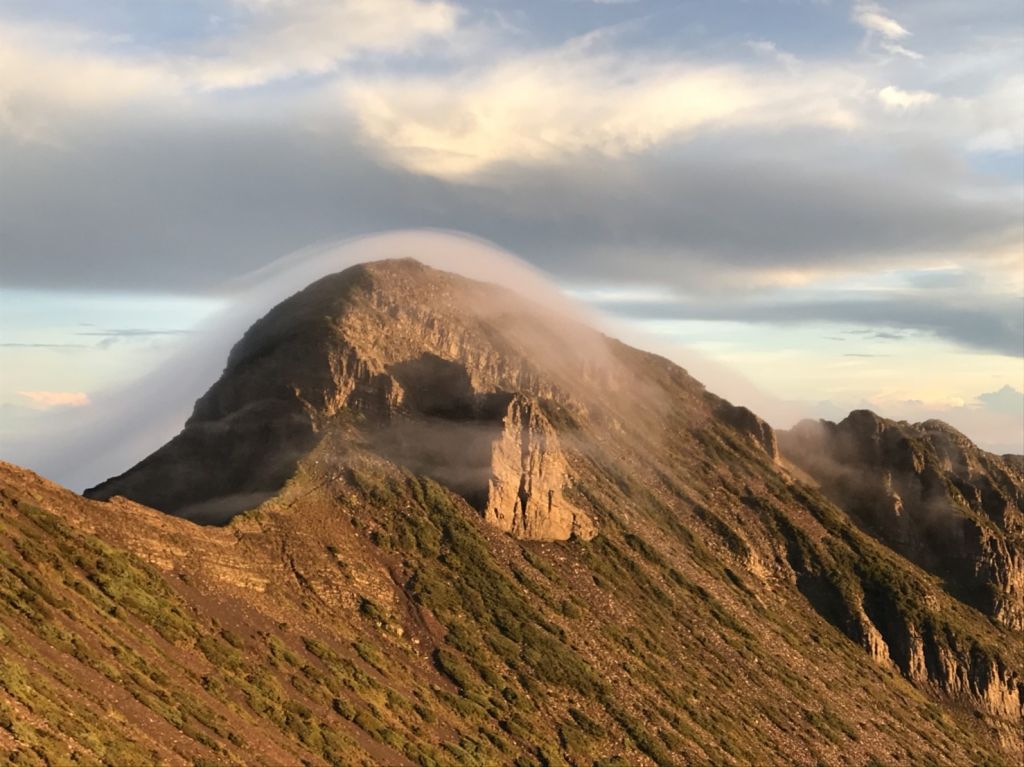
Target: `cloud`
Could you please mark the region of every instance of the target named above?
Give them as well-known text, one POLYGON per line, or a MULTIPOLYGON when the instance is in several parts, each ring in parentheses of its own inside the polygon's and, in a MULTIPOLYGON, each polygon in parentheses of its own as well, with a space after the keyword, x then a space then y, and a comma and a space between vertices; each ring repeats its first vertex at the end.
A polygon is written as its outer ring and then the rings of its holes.
POLYGON ((801 63, 800 59, 791 53, 781 50, 774 42, 765 40, 753 40, 747 42, 747 47, 758 54, 774 60, 792 69, 798 67, 801 63))
POLYGON ((937 99, 937 95, 927 91, 906 91, 891 85, 881 89, 878 93, 879 100, 888 108, 904 110, 912 109, 932 103, 937 99))
MULTIPOLYGON (((1018 72, 1002 78, 993 89, 963 103, 962 108, 965 112, 973 133, 968 146, 975 151, 1001 151, 1020 152, 1024 147, 1024 74, 1018 72)), ((1019 162, 1014 169, 1019 180, 1019 162)))
POLYGON ((876 33, 893 40, 897 40, 909 36, 910 32, 894 19, 886 15, 886 11, 880 6, 873 3, 855 3, 853 11, 853 20, 870 33, 876 33))
POLYGON ((121 341, 147 339, 171 336, 178 336, 187 335, 190 331, 173 329, 169 330, 138 328, 119 328, 117 329, 105 329, 75 332, 75 336, 82 336, 97 337, 101 339, 97 344, 98 348, 106 349, 121 341))
POLYGON ((72 29, 9 24, 0 19, 0 139, 6 133, 16 141, 61 145, 65 135, 61 129, 73 114, 79 118, 107 114, 129 103, 146 104, 148 108, 166 108, 172 105, 182 90, 178 76, 158 64, 137 60, 125 60, 92 50, 97 43, 96 36, 72 29))
POLYGON ((1 342, 0 348, 34 348, 61 349, 76 348, 74 349, 88 348, 86 344, 59 343, 31 343, 9 342, 1 342))
MULTIPOLYGON (((1020 185, 1000 184, 973 170, 971 152, 1017 151, 1024 136, 1024 79, 1015 74, 1020 35, 995 36, 979 10, 973 28, 949 25, 944 53, 934 51, 930 14, 951 13, 949 5, 907 5, 899 18, 930 46, 928 71, 904 59, 880 62, 862 51, 819 56, 801 47, 801 61, 781 52, 794 38, 749 43, 763 58, 751 61, 742 39, 674 49, 660 41, 633 48, 610 32, 554 43, 521 32, 482 53, 452 50, 481 17, 447 2, 240 0, 215 6, 224 20, 175 40, 142 43, 64 27, 3 23, 0 40, 0 277, 5 285, 122 290, 217 291, 239 275, 313 241, 408 226, 452 227, 494 240, 568 281, 663 284, 682 294, 712 293, 724 303, 742 303, 751 293, 910 264, 949 264, 993 282, 1020 280, 1020 185)), ((989 312, 985 285, 966 285, 962 303, 989 312)), ((905 44, 907 37, 870 29, 871 39, 881 47, 905 44)), ((1005 322, 988 325, 993 344, 1007 349, 1005 322)), ((859 4, 858 10, 893 21, 882 7, 859 4)))
POLYGON ((902 340, 906 337, 904 333, 899 333, 880 331, 875 331, 870 333, 871 338, 882 340, 902 340))
POLYGON ((142 109, 158 113, 196 107, 196 98, 208 91, 257 87, 292 77, 328 75, 342 63, 364 55, 408 53, 427 41, 454 34, 459 13, 455 5, 437 0, 232 0, 240 16, 226 33, 206 37, 186 48, 160 52, 124 49, 115 38, 71 27, 10 22, 0 16, 0 137, 4 132, 21 142, 37 142, 63 146, 69 122, 129 110, 120 120, 128 121, 142 109))
POLYGON ((540 163, 588 153, 618 157, 715 129, 759 126, 772 131, 794 126, 824 126, 846 130, 858 123, 853 101, 864 86, 861 78, 846 71, 822 67, 799 74, 747 70, 735 65, 715 66, 669 60, 662 61, 593 50, 593 39, 582 39, 553 50, 520 56, 483 69, 435 76, 360 78, 347 83, 342 91, 366 137, 381 146, 393 160, 412 171, 448 178, 459 178, 503 162, 540 163))
POLYGON ((891 54, 901 56, 909 59, 915 61, 923 60, 924 56, 917 52, 899 44, 887 41, 884 41, 880 44, 882 49, 891 54))
POLYGON ((101 339, 94 345, 83 343, 49 342, 0 342, 0 348, 21 349, 73 349, 108 348, 113 344, 123 340, 142 339, 171 336, 182 336, 191 332, 186 330, 155 330, 140 328, 128 328, 126 329, 107 329, 75 332, 74 336, 93 337, 101 339))
POLYGON ((978 395, 977 400, 983 406, 995 412, 1016 414, 1024 418, 1024 391, 1017 390, 1009 385, 1005 385, 997 391, 978 395))
POLYGON ((0 152, 6 184, 0 185, 0 280, 6 285, 111 290, 222 291, 227 281, 311 242, 413 225, 459 229, 495 241, 567 281, 658 283, 735 297, 795 278, 804 281, 831 272, 858 273, 910 263, 952 262, 971 272, 1019 274, 1020 217, 1017 201, 974 192, 969 179, 945 175, 946 161, 906 166, 895 149, 862 142, 850 153, 851 137, 824 129, 765 137, 756 130, 696 138, 671 152, 607 157, 585 153, 540 165, 501 162, 468 185, 379 164, 342 131, 313 133, 299 125, 242 125, 198 122, 191 131, 169 122, 79 139, 77 153, 55 152, 40 146, 0 152), (991 260, 1006 253, 1005 267, 991 260))
POLYGON ((408 51, 428 40, 452 34, 457 26, 458 8, 449 2, 417 0, 234 0, 248 15, 230 35, 209 41, 206 51, 189 59, 191 75, 202 88, 211 89, 251 87, 298 75, 324 75, 335 71, 339 63, 365 53, 396 53, 408 51))
POLYGON ((37 408, 46 409, 62 407, 83 407, 91 404, 88 395, 82 392, 38 391, 18 391, 17 394, 31 401, 37 408))
POLYGON ((171 329, 124 328, 116 328, 114 329, 105 329, 90 331, 78 331, 74 335, 83 336, 94 336, 106 338, 129 338, 163 336, 175 336, 187 334, 189 330, 171 329))
MULTIPOLYGON (((818 322, 870 324, 879 327, 923 331, 968 348, 1024 358, 1024 317, 1020 298, 1009 297, 997 298, 990 296, 983 305, 965 305, 955 298, 933 295, 891 294, 877 298, 845 298, 838 296, 827 299, 756 302, 712 303, 695 301, 657 304, 653 303, 608 305, 608 309, 624 316, 647 319, 675 319, 721 321, 790 325, 818 322)), ((872 330, 868 331, 874 338, 901 338, 872 330)))

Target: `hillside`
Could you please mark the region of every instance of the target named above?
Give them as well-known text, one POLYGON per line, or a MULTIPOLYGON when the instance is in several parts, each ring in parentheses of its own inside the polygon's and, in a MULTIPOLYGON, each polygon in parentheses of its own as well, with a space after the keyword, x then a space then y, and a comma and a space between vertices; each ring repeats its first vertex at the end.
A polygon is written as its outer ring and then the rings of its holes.
POLYGON ((80 497, 13 465, 0 467, 0 643, 0 751, 23 763, 87 763, 250 764, 255 754, 268 764, 1017 764, 1024 754, 1021 738, 1024 653, 1019 625, 992 620, 785 467, 771 430, 751 412, 715 397, 673 363, 603 337, 567 313, 410 261, 367 264, 325 278, 279 305, 248 331, 178 437, 136 466, 80 497))

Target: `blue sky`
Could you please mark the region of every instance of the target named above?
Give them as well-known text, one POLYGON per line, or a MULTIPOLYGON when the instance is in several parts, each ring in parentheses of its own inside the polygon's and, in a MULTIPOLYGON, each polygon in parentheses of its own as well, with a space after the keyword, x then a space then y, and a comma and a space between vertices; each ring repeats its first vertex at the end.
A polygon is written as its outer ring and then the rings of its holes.
POLYGON ((832 417, 864 405, 896 418, 945 418, 991 449, 1024 451, 1024 149, 1024 11, 1018 1, 660 0, 372 0, 0 0, 0 410, 4 435, 23 433, 33 414, 87 407, 104 389, 122 385, 191 340, 205 317, 229 303, 238 279, 307 244, 397 228, 443 227, 491 240, 546 272, 568 290, 665 342, 682 343, 734 368, 783 408, 766 414, 780 427, 795 414, 832 417))

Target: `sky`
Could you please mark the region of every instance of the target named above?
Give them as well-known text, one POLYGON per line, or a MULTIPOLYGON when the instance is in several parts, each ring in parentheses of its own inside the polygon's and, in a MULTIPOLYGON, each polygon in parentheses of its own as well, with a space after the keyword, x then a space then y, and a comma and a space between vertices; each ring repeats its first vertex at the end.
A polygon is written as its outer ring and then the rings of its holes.
POLYGON ((826 0, 151 0, 0 0, 0 441, 32 435, 38 415, 87 410, 102 393, 145 375, 202 332, 203 322, 226 307, 245 276, 306 245, 396 229, 432 227, 461 231, 493 242, 549 275, 566 291, 663 346, 683 346, 738 373, 769 400, 787 405, 766 414, 778 428, 799 417, 839 418, 858 406, 912 421, 941 417, 995 452, 1024 452, 1024 9, 1018 0, 865 2, 826 0))

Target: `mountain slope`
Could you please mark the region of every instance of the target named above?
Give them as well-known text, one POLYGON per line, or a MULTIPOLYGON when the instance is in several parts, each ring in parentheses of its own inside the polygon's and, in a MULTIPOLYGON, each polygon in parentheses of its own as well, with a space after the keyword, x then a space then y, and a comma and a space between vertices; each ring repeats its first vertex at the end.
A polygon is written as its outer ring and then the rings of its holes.
POLYGON ((949 595, 937 580, 874 538, 779 463, 772 431, 752 413, 716 398, 674 364, 603 337, 569 317, 492 287, 402 261, 366 265, 326 278, 270 311, 234 348, 223 376, 200 401, 181 435, 131 470, 91 491, 108 502, 85 500, 12 466, 2 470, 4 676, 0 692, 11 726, 0 720, 0 747, 60 759, 72 747, 94 762, 117 747, 179 763, 207 760, 246 763, 257 752, 271 762, 606 764, 1012 764, 1021 757, 1022 636, 949 595), (217 523, 256 504, 220 527, 201 526, 138 506, 116 494, 217 523), (103 679, 128 691, 117 717, 95 718, 111 688, 103 679), (74 721, 40 725, 58 710, 74 721))

